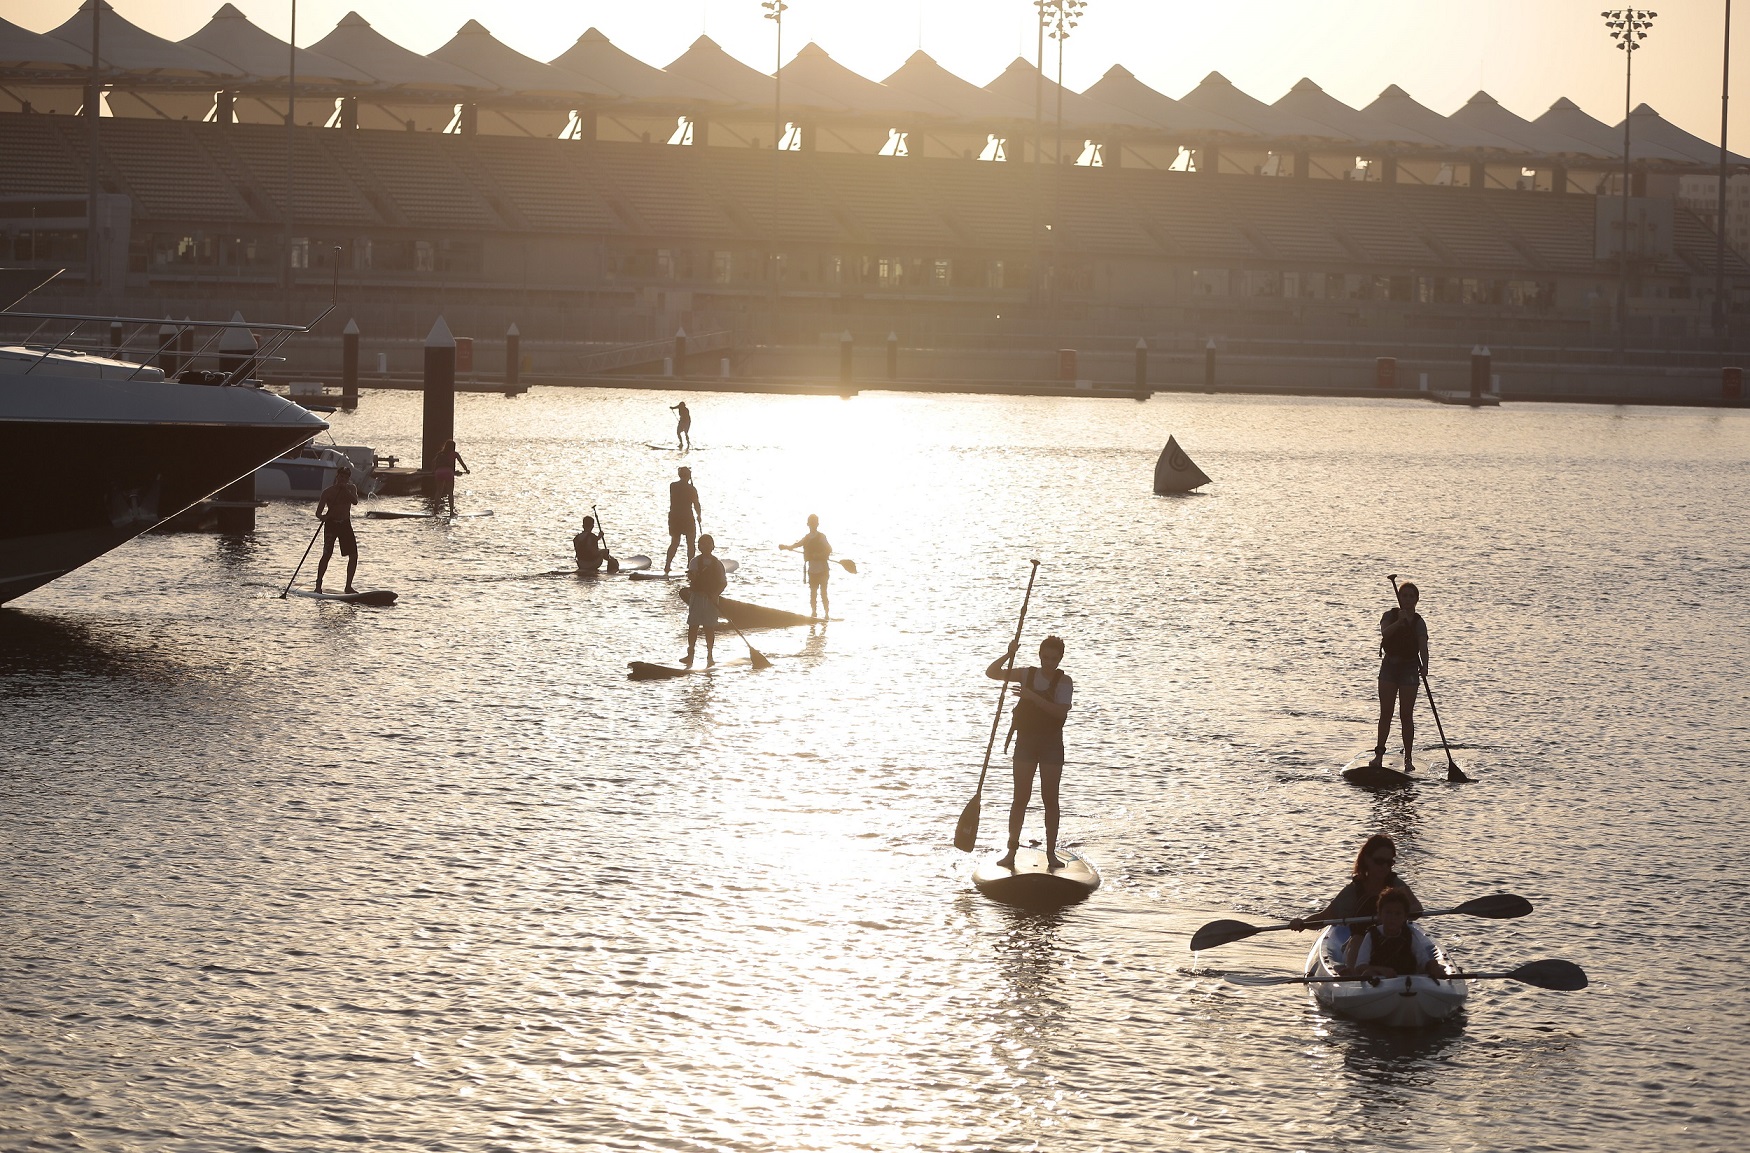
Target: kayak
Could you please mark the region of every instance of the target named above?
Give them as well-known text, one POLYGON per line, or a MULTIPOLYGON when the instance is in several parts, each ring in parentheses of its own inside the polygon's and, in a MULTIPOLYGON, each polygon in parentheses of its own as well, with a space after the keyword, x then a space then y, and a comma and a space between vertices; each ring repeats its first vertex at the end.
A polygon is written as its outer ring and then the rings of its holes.
POLYGON ((999 902, 1031 908, 1054 908, 1083 900, 1099 888, 1102 879, 1092 863, 1073 851, 1060 847, 1057 853, 1063 865, 1056 870, 1048 870, 1045 851, 1034 848, 1017 849, 1013 868, 997 864, 1002 854, 997 852, 977 866, 972 877, 975 887, 986 896, 999 902))
MULTIPOLYGON (((1464 1007, 1469 989, 1464 979, 1436 979, 1422 974, 1370 981, 1361 979, 1316 983, 1308 985, 1316 1002, 1330 1012, 1362 1021, 1395 1027, 1411 1028, 1425 1026, 1450 1018, 1464 1007)), ((1306 976, 1321 978, 1335 976, 1341 964, 1341 948, 1348 935, 1346 927, 1327 927, 1315 941, 1306 961, 1306 976)), ((1435 943, 1435 957, 1449 969, 1453 967, 1443 950, 1435 943)))
MULTIPOLYGON (((720 617, 735 627, 746 629, 751 628, 786 627, 819 623, 820 618, 787 611, 760 606, 720 596, 717 599, 720 617)), ((683 586, 676 590, 680 599, 690 605, 691 586, 683 586)))
POLYGON ((478 512, 456 513, 416 512, 381 510, 372 509, 365 513, 367 519, 388 520, 415 519, 439 519, 450 520, 494 516, 493 510, 483 510, 478 512))
POLYGON ((1369 765, 1373 755, 1370 751, 1357 754, 1341 771, 1342 778, 1349 783, 1366 788, 1379 789, 1400 788, 1413 784, 1413 778, 1392 765, 1393 758, 1387 757, 1380 767, 1369 765))

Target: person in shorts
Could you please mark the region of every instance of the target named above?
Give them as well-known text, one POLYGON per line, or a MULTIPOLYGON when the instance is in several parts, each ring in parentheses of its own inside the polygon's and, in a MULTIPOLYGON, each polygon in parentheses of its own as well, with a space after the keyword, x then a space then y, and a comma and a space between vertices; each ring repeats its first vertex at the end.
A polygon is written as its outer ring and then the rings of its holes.
POLYGON ((703 518, 697 490, 692 483, 690 468, 683 466, 678 469, 678 479, 670 484, 669 499, 668 528, 671 539, 665 560, 664 574, 668 575, 683 537, 686 543, 686 559, 690 568, 695 552, 695 535, 703 518))
POLYGON ((345 593, 355 593, 354 582, 358 561, 357 541, 350 518, 350 510, 361 501, 358 490, 351 480, 351 468, 343 467, 337 470, 334 483, 320 494, 315 516, 324 524, 324 545, 319 564, 314 588, 317 593, 323 592, 323 581, 336 545, 347 560, 345 593))
POLYGON ((808 533, 796 543, 780 545, 783 550, 802 550, 805 562, 805 573, 810 593, 810 616, 830 617, 830 602, 828 594, 829 565, 832 549, 829 541, 819 529, 819 517, 811 513, 807 518, 808 533))
POLYGON ((700 630, 704 632, 707 651, 706 667, 714 664, 714 641, 719 612, 717 599, 727 586, 727 574, 721 561, 714 556, 714 537, 705 533, 698 541, 699 553, 689 564, 688 573, 690 588, 688 620, 688 650, 682 664, 690 669, 695 659, 696 643, 700 630))
POLYGON ((1009 820, 1007 852, 997 863, 1002 867, 1013 868, 1035 775, 1039 777, 1045 824, 1048 868, 1055 869, 1063 866, 1055 851, 1060 819, 1059 789, 1064 761, 1063 728, 1073 697, 1073 680, 1059 667, 1066 647, 1062 638, 1048 635, 1039 645, 1039 667, 1009 668, 1018 646, 1012 641, 1005 654, 987 668, 988 678, 1016 682, 1018 701, 1013 714, 1016 739, 1013 763, 1013 792, 1009 820))
POLYGON ((1403 744, 1403 772, 1413 770, 1414 710, 1420 678, 1427 670, 1429 637, 1425 621, 1416 612, 1420 591, 1414 583, 1406 582, 1398 588, 1399 607, 1385 611, 1380 621, 1382 659, 1378 675, 1379 711, 1376 745, 1370 767, 1381 766, 1390 731, 1394 701, 1398 706, 1403 744))

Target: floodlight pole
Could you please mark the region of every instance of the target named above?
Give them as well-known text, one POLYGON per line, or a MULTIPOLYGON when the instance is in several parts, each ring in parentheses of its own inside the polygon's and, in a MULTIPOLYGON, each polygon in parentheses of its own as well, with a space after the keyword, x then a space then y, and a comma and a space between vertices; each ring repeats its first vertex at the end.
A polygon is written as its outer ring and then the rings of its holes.
POLYGON ((1054 204, 1052 216, 1053 293, 1055 297, 1055 274, 1061 250, 1063 157, 1063 68, 1065 43, 1087 5, 1088 0, 1048 0, 1049 7, 1055 9, 1054 24, 1050 34, 1057 42, 1056 137, 1054 159, 1054 204))
POLYGON ((88 293, 95 297, 101 290, 101 230, 98 216, 100 136, 102 97, 100 52, 100 16, 103 0, 91 0, 92 24, 90 78, 85 108, 88 121, 88 193, 86 251, 88 293))
POLYGON ((772 327, 771 339, 775 348, 778 338, 782 262, 778 249, 779 229, 780 160, 784 147, 784 137, 781 107, 782 19, 788 4, 781 0, 762 0, 761 6, 765 9, 764 18, 774 21, 775 31, 773 167, 772 176, 771 217, 769 235, 768 273, 771 281, 772 327))
POLYGON ((1727 207, 1728 153, 1727 142, 1728 124, 1731 0, 1725 0, 1724 9, 1720 154, 1717 207, 1716 278, 1714 308, 1714 329, 1722 358, 1730 349, 1729 318, 1725 271, 1727 207))
POLYGON ((296 14, 296 0, 291 0, 288 46, 288 82, 286 124, 285 196, 284 283, 286 314, 284 318, 289 324, 292 320, 292 301, 295 278, 294 230, 295 184, 296 14))
POLYGON ((1041 168, 1043 124, 1043 55, 1045 31, 1050 19, 1049 12, 1053 0, 1033 0, 1038 19, 1036 53, 1035 102, 1035 128, 1033 140, 1032 221, 1033 244, 1031 257, 1030 284, 1034 304, 1043 303, 1045 278, 1042 262, 1041 235, 1044 229, 1042 199, 1041 168))
POLYGON ((1625 101, 1622 212, 1620 242, 1620 270, 1617 297, 1617 348, 1619 355, 1626 356, 1627 295, 1630 261, 1628 246, 1631 185, 1630 123, 1632 114, 1632 54, 1641 47, 1639 41, 1646 39, 1657 12, 1633 8, 1608 10, 1601 13, 1618 49, 1625 51, 1625 101))

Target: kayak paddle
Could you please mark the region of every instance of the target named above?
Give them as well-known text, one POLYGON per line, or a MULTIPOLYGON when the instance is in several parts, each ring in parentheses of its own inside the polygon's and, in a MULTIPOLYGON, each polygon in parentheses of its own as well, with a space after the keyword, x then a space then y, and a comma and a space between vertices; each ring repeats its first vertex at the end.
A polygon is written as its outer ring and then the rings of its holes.
MULTIPOLYGON (((1480 980, 1499 979, 1512 980, 1542 988, 1559 991, 1575 991, 1588 987, 1588 979, 1579 965, 1561 959, 1543 959, 1526 963, 1506 971, 1482 973, 1448 973, 1446 980, 1480 980)), ((1293 975, 1252 974, 1226 974, 1223 979, 1234 985, 1253 987, 1290 984, 1340 983, 1365 981, 1374 985, 1393 978, 1333 977, 1312 977, 1293 975)))
MULTIPOLYGON (((1446 739, 1426 673, 1426 668, 1418 662, 1420 676, 1442 743, 1448 762, 1447 781, 1453 783, 1467 783, 1472 781, 1455 762, 1446 739)), ((1387 574, 1395 593, 1398 593, 1397 574, 1387 574)))
MULTIPOLYGON (((974 796, 965 807, 957 823, 953 840, 954 847, 960 851, 971 853, 976 846, 978 826, 981 812, 981 796, 997 731, 1005 704, 1008 682, 1006 678, 1001 683, 997 708, 993 721, 977 789, 974 796)), ((1040 562, 1034 558, 1017 625, 1014 650, 1009 653, 1007 669, 1011 670, 1023 629, 1031 592, 1040 562)))
MULTIPOLYGON (((1517 895, 1500 893, 1474 899, 1451 908, 1425 911, 1421 916, 1462 915, 1494 919, 1512 919, 1528 915, 1533 909, 1531 902, 1517 895)), ((1191 937, 1190 950, 1195 952, 1246 939, 1261 933, 1297 928, 1294 924, 1255 926, 1236 920, 1222 919, 1205 924, 1191 937)), ((1364 916, 1350 918, 1304 921, 1300 927, 1307 928, 1334 925, 1363 925, 1375 923, 1376 917, 1364 916)))

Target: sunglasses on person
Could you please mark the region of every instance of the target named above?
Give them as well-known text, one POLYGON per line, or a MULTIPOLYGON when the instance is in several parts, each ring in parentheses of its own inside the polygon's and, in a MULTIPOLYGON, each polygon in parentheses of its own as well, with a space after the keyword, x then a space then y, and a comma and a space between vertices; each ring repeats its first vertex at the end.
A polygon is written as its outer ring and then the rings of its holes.
POLYGON ((1388 856, 1374 855, 1367 859, 1373 864, 1388 867, 1395 865, 1395 856, 1388 856))

